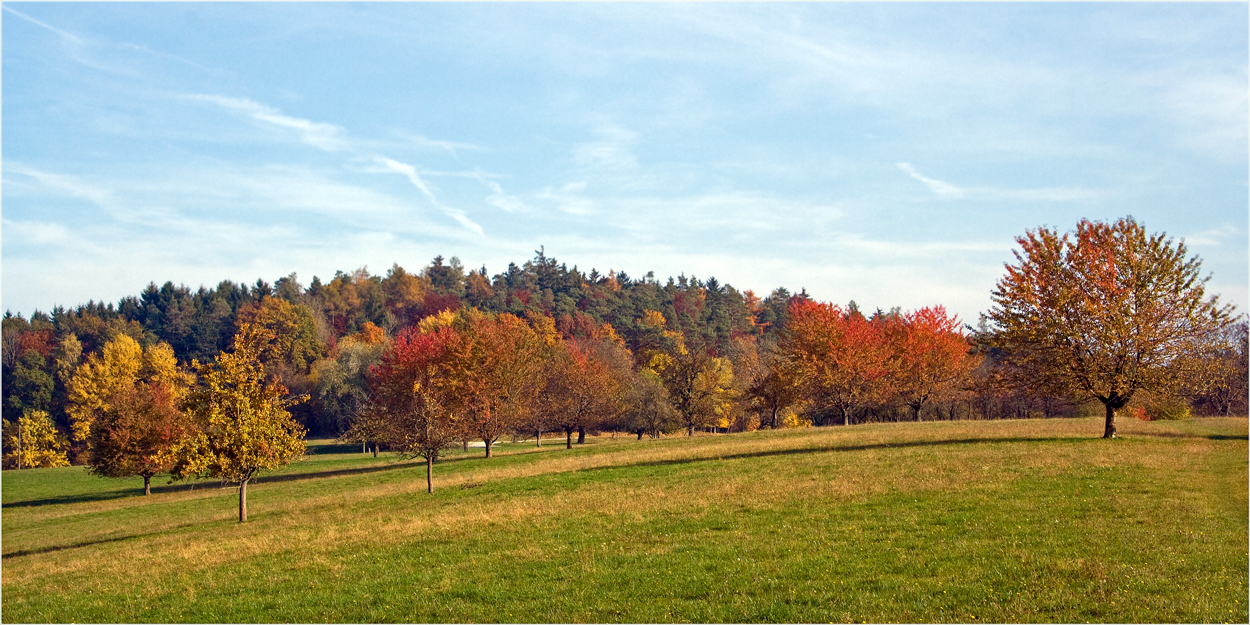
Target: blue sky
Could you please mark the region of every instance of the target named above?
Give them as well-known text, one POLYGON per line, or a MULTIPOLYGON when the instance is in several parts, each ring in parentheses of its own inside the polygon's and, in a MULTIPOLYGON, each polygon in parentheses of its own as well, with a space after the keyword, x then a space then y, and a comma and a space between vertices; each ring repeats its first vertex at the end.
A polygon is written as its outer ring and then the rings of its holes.
POLYGON ((226 278, 249 283, 297 272, 302 282, 363 266, 381 275, 395 262, 414 271, 439 254, 496 273, 545 246, 547 254, 579 268, 715 278, 762 295, 779 286, 866 308, 941 304, 974 323, 1011 254, 1016 236, 1041 225, 1071 230, 1080 218, 1112 219, 1131 214, 1152 230, 1184 238, 1224 300, 1247 309, 1248 123, 1248 4, 606 3, 371 4, 3 3, 2 19, 3 307, 16 313, 135 295, 150 281, 212 286, 226 278))

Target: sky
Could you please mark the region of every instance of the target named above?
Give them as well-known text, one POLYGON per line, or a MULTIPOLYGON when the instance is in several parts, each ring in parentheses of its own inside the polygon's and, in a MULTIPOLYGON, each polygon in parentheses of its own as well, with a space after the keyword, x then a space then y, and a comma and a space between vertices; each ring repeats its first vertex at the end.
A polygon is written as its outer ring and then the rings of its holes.
POLYGON ((1248 3, 539 3, 3 3, 1 11, 2 307, 15 314, 137 295, 149 282, 213 287, 224 278, 250 284, 296 273, 301 284, 363 267, 381 276, 395 263, 415 272, 440 255, 495 274, 534 257, 537 249, 578 269, 717 279, 763 296, 779 286, 866 309, 942 305, 971 324, 992 305, 990 295, 1023 234, 1040 226, 1071 231, 1080 219, 1114 220, 1131 214, 1153 232, 1167 232, 1202 259, 1209 291, 1247 311, 1250 120, 1248 3))

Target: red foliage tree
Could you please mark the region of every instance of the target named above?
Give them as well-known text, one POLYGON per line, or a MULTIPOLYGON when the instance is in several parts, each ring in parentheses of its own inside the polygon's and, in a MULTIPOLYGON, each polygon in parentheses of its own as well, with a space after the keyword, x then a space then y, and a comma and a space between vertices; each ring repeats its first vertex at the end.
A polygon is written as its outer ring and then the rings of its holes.
POLYGON ((840 306, 808 300, 798 300, 791 303, 783 349, 787 358, 798 370, 800 377, 817 403, 836 409, 848 426, 863 408, 888 396, 891 390, 891 351, 887 342, 883 320, 869 320, 856 310, 843 310, 840 306))
POLYGON ((414 330, 401 334, 384 354, 381 361, 369 370, 367 377, 371 392, 370 400, 359 419, 345 437, 380 441, 412 457, 421 456, 427 461, 427 491, 432 493, 432 467, 441 452, 460 440, 462 420, 458 419, 463 399, 459 392, 461 380, 456 374, 455 355, 466 343, 461 333, 450 327, 441 327, 425 334, 414 330))
POLYGON ((976 359, 970 356, 968 341, 961 331, 961 324, 956 316, 948 316, 943 306, 921 308, 914 312, 892 316, 885 325, 886 335, 891 352, 891 365, 894 388, 902 399, 912 410, 913 419, 919 420, 922 407, 930 400, 952 388, 976 366, 976 359))
POLYGON ((553 349, 552 358, 546 362, 544 386, 536 401, 536 407, 544 423, 563 430, 566 435, 566 448, 572 449, 572 433, 596 426, 611 419, 619 410, 620 398, 623 391, 622 383, 610 366, 595 354, 591 346, 572 342, 562 342, 553 349))

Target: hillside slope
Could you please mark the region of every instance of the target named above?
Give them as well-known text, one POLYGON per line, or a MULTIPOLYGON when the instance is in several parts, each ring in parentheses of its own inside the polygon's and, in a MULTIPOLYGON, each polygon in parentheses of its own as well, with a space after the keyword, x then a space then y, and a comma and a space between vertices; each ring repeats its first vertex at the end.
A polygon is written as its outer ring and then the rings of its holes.
POLYGON ((1101 440, 1098 420, 905 423, 642 440, 601 437, 570 451, 561 445, 503 444, 492 459, 457 451, 435 467, 435 494, 424 494, 424 466, 341 446, 314 443, 311 456, 249 488, 250 521, 235 523, 234 491, 213 484, 156 486, 151 497, 134 496, 142 483, 91 477, 79 467, 3 472, 3 612, 8 622, 118 621, 122 622, 645 621, 1066 621, 1247 621, 1247 419, 1165 422, 1124 421, 1121 439, 1101 440))

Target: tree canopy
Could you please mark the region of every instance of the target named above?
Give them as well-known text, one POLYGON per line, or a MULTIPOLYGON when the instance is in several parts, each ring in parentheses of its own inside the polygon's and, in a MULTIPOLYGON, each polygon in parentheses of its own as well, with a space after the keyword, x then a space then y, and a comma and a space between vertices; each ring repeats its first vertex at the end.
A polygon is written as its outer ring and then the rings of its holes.
POLYGON ((274 338, 264 329, 244 324, 235 339, 233 351, 219 354, 214 362, 198 366, 201 383, 185 400, 186 411, 197 428, 193 434, 184 438, 168 453, 174 458, 173 471, 177 477, 197 476, 217 478, 239 484, 239 522, 247 520, 246 496, 248 483, 259 471, 284 466, 303 454, 305 430, 292 419, 286 408, 292 401, 277 379, 265 376, 262 349, 274 338))
POLYGON ((1231 322, 1232 306, 1220 306, 1216 296, 1207 297, 1199 258, 1189 256, 1185 245, 1161 234, 1147 234, 1144 226, 1128 216, 1111 223, 1081 220, 1073 233, 1061 234, 1054 229, 1038 228, 1017 239, 1020 249, 992 294, 990 343, 1001 350, 1019 382, 1048 392, 1073 394, 1098 400, 1105 406, 1105 437, 1115 437, 1115 413, 1143 389, 1164 393, 1174 390, 1193 354, 1231 322))

